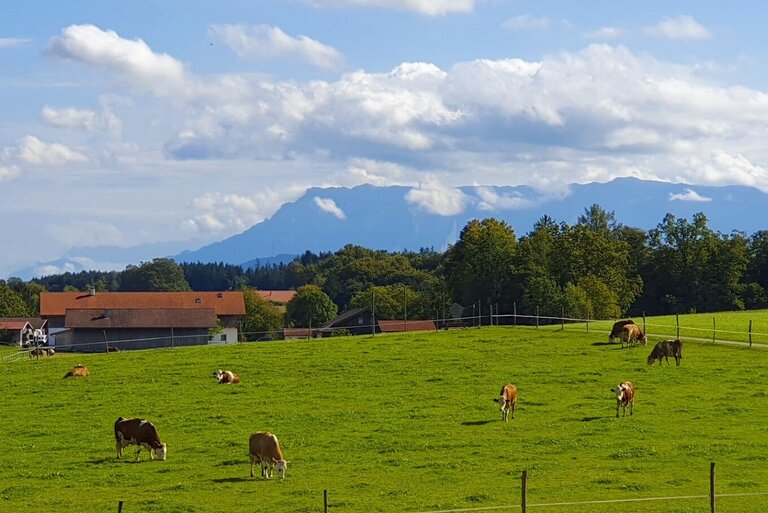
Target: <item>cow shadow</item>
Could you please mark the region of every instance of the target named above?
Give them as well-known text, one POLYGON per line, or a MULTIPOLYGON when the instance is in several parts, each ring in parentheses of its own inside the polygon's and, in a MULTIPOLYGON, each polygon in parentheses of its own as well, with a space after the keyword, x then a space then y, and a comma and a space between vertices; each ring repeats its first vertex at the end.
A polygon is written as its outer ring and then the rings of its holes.
POLYGON ((597 420, 603 419, 609 417, 601 416, 599 417, 584 417, 579 420, 582 422, 591 422, 597 420))
POLYGON ((610 346, 617 345, 617 343, 613 342, 607 342, 601 341, 599 342, 594 342, 590 345, 595 346, 610 346))
POLYGON ((120 461, 113 457, 108 457, 110 458, 106 458, 92 459, 87 462, 90 464, 103 464, 110 463, 114 461, 120 461))
POLYGON ((212 482, 217 483, 240 483, 244 482, 253 481, 257 478, 243 477, 230 477, 228 478, 222 478, 212 479, 212 482))
POLYGON ((461 425, 468 426, 479 426, 484 425, 495 422, 497 422, 493 420, 481 420, 477 421, 466 421, 461 423, 461 425))

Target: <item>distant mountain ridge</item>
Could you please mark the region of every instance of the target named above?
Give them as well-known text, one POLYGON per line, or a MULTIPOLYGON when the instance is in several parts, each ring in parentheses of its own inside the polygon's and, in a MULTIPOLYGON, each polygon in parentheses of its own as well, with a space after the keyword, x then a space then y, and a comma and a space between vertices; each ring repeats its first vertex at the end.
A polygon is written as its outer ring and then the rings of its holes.
MULTIPOLYGON (((459 213, 442 215, 432 212, 424 201, 435 195, 411 196, 412 187, 363 185, 352 188, 312 188, 296 201, 282 205, 273 216, 238 234, 194 250, 183 250, 179 243, 138 246, 134 248, 99 247, 73 249, 54 264, 59 268, 66 263, 76 271, 87 268, 88 262, 112 262, 113 268, 168 255, 180 262, 221 262, 249 267, 289 261, 308 250, 314 252, 335 251, 347 244, 392 251, 415 250, 426 247, 442 250, 456 241, 462 228, 473 218, 493 217, 506 221, 520 237, 529 232, 544 214, 557 221, 573 224, 586 208, 596 203, 608 211, 613 211, 618 223, 647 230, 657 226, 667 213, 689 220, 697 211, 706 213, 711 229, 725 233, 737 230, 750 234, 768 228, 768 216, 759 215, 768 211, 768 194, 749 186, 698 186, 642 180, 633 178, 619 178, 608 183, 571 184, 567 195, 549 196, 528 186, 461 186, 463 207, 459 213)), ((25 279, 46 264, 38 264, 13 275, 25 279)))

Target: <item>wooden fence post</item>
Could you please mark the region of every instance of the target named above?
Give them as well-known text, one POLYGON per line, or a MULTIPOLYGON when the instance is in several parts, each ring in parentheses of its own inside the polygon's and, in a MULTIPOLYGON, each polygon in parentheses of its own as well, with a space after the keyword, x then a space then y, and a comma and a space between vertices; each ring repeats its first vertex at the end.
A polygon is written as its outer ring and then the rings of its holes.
POLYGON ((538 329, 539 325, 539 307, 537 304, 536 311, 536 326, 538 329))
POLYGON ((588 335, 589 331, 589 319, 586 319, 586 332, 588 335))
POLYGON ((119 500, 118 505, 118 513, 122 513, 123 507, 124 500, 119 500))
POLYGON ((749 346, 751 349, 752 345, 752 320, 750 320, 749 323, 749 346))
POLYGON ((712 340, 713 344, 715 343, 716 339, 716 320, 714 316, 713 315, 712 321, 713 319, 713 338, 712 340))
POLYGON ((561 306, 561 330, 564 331, 564 320, 565 318, 564 307, 561 306))
POLYGON ((523 470, 522 473, 521 501, 522 513, 527 513, 527 480, 528 474, 527 470, 523 470))
POLYGON ((643 333, 647 335, 647 328, 646 315, 645 311, 642 312, 643 324, 643 333))
POLYGON ((513 302, 513 325, 516 326, 517 324, 517 319, 516 306, 516 302, 513 302))
POLYGON ((676 338, 679 339, 680 337, 680 332, 679 315, 680 314, 676 313, 676 338))
POLYGON ((710 507, 711 513, 716 513, 715 485, 715 462, 711 462, 710 469, 710 507))
POLYGON ((327 513, 328 511, 328 494, 327 490, 324 490, 323 493, 324 513, 327 513))

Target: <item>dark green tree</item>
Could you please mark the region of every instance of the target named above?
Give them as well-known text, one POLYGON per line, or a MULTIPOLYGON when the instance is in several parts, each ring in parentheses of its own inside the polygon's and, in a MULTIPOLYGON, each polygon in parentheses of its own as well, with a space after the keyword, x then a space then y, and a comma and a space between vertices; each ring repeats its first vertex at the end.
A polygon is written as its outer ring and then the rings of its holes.
POLYGON ((329 296, 322 291, 317 285, 305 285, 298 288, 295 296, 287 303, 285 318, 285 323, 292 326, 303 327, 318 326, 332 319, 337 315, 338 309, 329 296))
POLYGON ((33 312, 29 307, 22 296, 0 280, 0 317, 31 317, 39 314, 37 312, 33 312))
POLYGON ((281 330, 283 326, 283 314, 279 308, 261 297, 254 289, 247 287, 243 287, 242 290, 244 296, 245 308, 246 312, 242 321, 241 330, 242 334, 246 340, 254 340, 266 336, 273 336, 275 331, 281 330))
POLYGON ((174 260, 167 258, 157 258, 149 262, 144 262, 137 266, 130 265, 122 272, 120 291, 187 291, 192 290, 184 276, 183 270, 174 260))

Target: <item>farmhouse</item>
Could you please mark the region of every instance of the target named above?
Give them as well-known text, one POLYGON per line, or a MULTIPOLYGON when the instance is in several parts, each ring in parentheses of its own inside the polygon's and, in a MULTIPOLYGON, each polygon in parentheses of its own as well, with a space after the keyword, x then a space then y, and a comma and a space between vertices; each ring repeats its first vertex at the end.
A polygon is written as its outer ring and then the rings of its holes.
POLYGON ((47 325, 47 321, 41 318, 15 317, 9 318, 0 318, 0 343, 22 346, 26 346, 33 345, 35 340, 35 329, 40 334, 44 333, 47 325))
POLYGON ((353 308, 343 313, 322 325, 318 331, 324 337, 332 336, 334 332, 345 331, 349 334, 353 335, 370 334, 381 331, 377 323, 378 316, 369 309, 359 308, 353 308))
POLYGON ((232 342, 237 341, 239 320, 245 313, 245 306, 242 292, 97 292, 73 292, 42 292, 40 299, 40 313, 42 318, 47 320, 51 344, 62 350, 100 352, 115 349, 141 349, 232 342))

